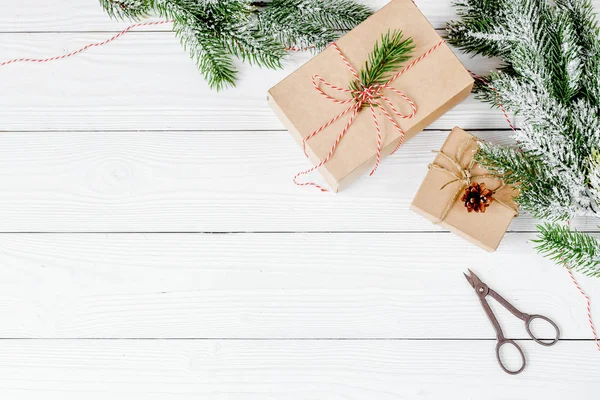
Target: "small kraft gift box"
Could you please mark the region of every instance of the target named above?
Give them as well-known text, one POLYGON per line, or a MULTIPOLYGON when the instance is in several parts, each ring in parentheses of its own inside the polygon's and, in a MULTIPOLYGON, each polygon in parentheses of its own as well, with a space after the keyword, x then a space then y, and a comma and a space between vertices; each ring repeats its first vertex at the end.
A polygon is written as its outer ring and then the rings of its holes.
POLYGON ((301 176, 318 169, 331 189, 337 192, 363 173, 377 169, 380 158, 393 153, 403 141, 411 138, 467 97, 473 87, 473 78, 411 0, 392 0, 391 2, 305 64, 269 91, 268 99, 271 106, 315 166, 296 175, 294 181, 299 185, 312 185, 325 190, 316 184, 299 180, 301 176), (386 83, 364 87, 359 72, 365 65, 376 44, 381 45, 384 35, 399 32, 404 39, 411 38, 414 48, 407 59, 386 83))
POLYGON ((437 155, 434 161, 429 166, 429 170, 411 205, 411 209, 490 252, 495 251, 514 217, 517 216, 517 206, 512 199, 519 193, 514 187, 504 184, 502 180, 474 161, 473 157, 478 148, 480 139, 455 126, 440 151, 434 151, 437 155))

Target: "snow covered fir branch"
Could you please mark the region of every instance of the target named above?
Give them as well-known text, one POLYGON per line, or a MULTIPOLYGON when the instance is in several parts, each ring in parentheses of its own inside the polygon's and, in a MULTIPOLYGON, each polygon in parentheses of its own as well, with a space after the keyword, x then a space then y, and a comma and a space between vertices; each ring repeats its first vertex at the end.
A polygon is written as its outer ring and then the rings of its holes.
POLYGON ((592 3, 588 0, 462 0, 455 4, 460 19, 447 24, 447 37, 451 44, 470 53, 500 58, 505 64, 485 78, 486 84, 478 84, 477 97, 495 106, 499 106, 499 102, 520 118, 519 128, 512 134, 516 144, 512 147, 484 144, 477 155, 477 160, 518 187, 521 191, 516 200, 522 208, 536 217, 547 219, 554 223, 539 226, 538 250, 553 259, 589 275, 600 276, 600 246, 597 240, 587 234, 573 231, 556 221, 564 221, 577 216, 600 217, 600 72, 600 31, 592 3))
POLYGON ((195 61, 200 71, 211 87, 218 90, 235 85, 238 71, 235 62, 236 58, 248 63, 274 69, 279 68, 288 48, 320 50, 338 37, 341 31, 351 29, 372 14, 369 8, 352 0, 274 0, 267 2, 254 2, 247 0, 99 0, 105 10, 112 18, 137 20, 153 15, 174 20, 174 29, 182 44, 195 61))

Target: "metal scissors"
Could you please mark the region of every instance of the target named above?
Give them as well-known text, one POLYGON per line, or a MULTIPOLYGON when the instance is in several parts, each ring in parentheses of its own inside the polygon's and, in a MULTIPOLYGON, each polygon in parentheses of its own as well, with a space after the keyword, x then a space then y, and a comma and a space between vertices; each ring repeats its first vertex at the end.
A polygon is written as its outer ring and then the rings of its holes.
POLYGON ((507 373, 513 375, 521 373, 526 366, 526 362, 524 353, 514 340, 505 338, 501 327, 486 299, 488 295, 494 299, 514 315, 525 323, 525 327, 528 334, 535 342, 544 346, 552 346, 558 342, 560 333, 557 325, 551 320, 544 316, 536 314, 532 315, 521 312, 487 285, 480 280, 478 276, 469 269, 470 275, 464 274, 467 280, 474 289, 488 318, 495 329, 497 338, 496 354, 497 360, 502 369, 507 373), (516 348, 520 354, 522 361, 521 367, 517 370, 509 370, 503 363, 500 356, 500 348, 506 344, 510 344, 516 348), (534 319, 540 319, 546 321, 556 330, 556 337, 550 341, 543 341, 535 336, 532 332, 530 326, 534 319))

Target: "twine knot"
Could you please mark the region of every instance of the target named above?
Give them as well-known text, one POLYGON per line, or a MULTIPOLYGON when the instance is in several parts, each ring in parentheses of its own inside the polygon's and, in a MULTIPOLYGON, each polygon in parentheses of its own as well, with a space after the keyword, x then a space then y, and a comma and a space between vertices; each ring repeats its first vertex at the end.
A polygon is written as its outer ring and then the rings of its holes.
POLYGON ((355 90, 351 92, 354 96, 353 98, 356 104, 356 108, 361 108, 372 105, 377 106, 377 99, 381 98, 381 92, 389 86, 382 84, 374 84, 366 87, 361 83, 362 90, 355 90))
MULTIPOLYGON (((447 186, 457 182, 461 183, 456 192, 439 219, 439 222, 443 221, 447 216, 454 204, 459 198, 464 189, 470 186, 475 179, 493 178, 500 181, 499 186, 491 191, 493 195, 507 185, 495 175, 491 174, 485 174, 477 175, 473 174, 472 170, 477 163, 472 157, 466 167, 463 167, 462 161, 466 150, 473 141, 480 142, 473 137, 471 137, 460 146, 455 157, 453 157, 441 151, 432 151, 446 159, 455 167, 456 172, 434 162, 428 165, 429 169, 434 168, 446 173, 456 179, 452 179, 442 186, 440 190, 444 190, 447 186)), ((495 202, 514 211, 516 216, 518 211, 513 207, 497 199, 496 198, 495 202)))
POLYGON ((472 176, 471 171, 466 169, 461 169, 460 171, 463 177, 463 181, 467 186, 471 184, 471 180, 472 176))

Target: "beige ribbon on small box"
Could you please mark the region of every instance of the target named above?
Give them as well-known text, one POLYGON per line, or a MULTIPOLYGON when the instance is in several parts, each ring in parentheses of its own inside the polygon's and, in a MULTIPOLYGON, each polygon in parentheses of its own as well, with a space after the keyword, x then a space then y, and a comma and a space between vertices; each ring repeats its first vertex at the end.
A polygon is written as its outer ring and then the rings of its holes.
MULTIPOLYGON (((462 167, 462 159, 467 148, 475 138, 471 137, 461 145, 458 150, 455 159, 442 151, 433 150, 433 152, 444 157, 452 163, 456 168, 458 172, 454 172, 441 165, 434 162, 428 165, 429 170, 433 168, 444 172, 455 178, 442 186, 440 191, 455 182, 463 182, 452 199, 448 204, 438 222, 444 221, 452 207, 466 187, 470 186, 474 179, 479 179, 490 178, 499 179, 496 175, 491 174, 473 175, 471 172, 476 163, 473 157, 467 167, 462 167)), ((518 211, 513 207, 502 201, 495 198, 492 200, 512 210, 517 217, 518 211)), ((492 191, 493 195, 507 185, 500 179, 500 185, 492 191)))

